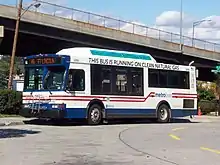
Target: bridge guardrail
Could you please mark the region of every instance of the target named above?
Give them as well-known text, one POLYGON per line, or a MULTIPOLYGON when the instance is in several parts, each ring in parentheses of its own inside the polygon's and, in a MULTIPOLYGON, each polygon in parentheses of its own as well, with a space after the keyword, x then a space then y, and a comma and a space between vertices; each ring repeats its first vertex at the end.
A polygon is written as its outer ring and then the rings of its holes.
MULTIPOLYGON (((46 14, 54 15, 55 16, 74 20, 83 22, 93 24, 107 28, 109 28, 122 31, 139 35, 144 36, 150 37, 155 39, 162 40, 175 43, 180 44, 180 35, 175 33, 165 31, 158 29, 145 26, 145 25, 134 22, 124 21, 120 19, 117 19, 106 16, 95 14, 93 13, 80 10, 59 5, 47 2, 40 0, 34 0, 34 1, 39 3, 42 5, 37 9, 32 7, 29 10, 46 14)), ((216 52, 220 52, 220 44, 203 40, 198 39, 194 39, 183 35, 182 38, 182 43, 183 45, 197 48, 216 52)))

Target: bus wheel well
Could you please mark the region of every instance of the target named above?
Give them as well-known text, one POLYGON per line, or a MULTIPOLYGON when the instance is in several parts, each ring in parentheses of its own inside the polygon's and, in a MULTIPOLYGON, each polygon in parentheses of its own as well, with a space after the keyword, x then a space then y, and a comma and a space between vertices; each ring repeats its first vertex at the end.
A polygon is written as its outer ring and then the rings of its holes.
POLYGON ((156 111, 158 110, 161 105, 163 105, 163 104, 168 106, 170 110, 169 109, 170 113, 170 118, 171 116, 171 109, 170 105, 167 101, 163 100, 159 102, 157 106, 156 111))
POLYGON ((92 105, 96 104, 100 106, 104 114, 105 107, 102 101, 98 99, 95 99, 91 100, 87 106, 87 112, 88 110, 92 105))

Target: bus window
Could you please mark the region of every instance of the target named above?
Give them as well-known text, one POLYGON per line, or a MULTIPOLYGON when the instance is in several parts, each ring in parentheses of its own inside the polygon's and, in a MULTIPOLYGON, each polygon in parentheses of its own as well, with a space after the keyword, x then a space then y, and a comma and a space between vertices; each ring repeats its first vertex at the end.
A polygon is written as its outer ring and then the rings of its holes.
POLYGON ((127 95, 142 96, 144 95, 143 84, 143 68, 124 67, 112 66, 98 65, 95 64, 91 65, 91 94, 94 95, 127 95))
POLYGON ((128 93, 128 89, 127 78, 127 74, 126 70, 124 70, 116 69, 116 93, 120 94, 124 93, 128 93))
POLYGON ((149 69, 149 87, 160 88, 168 88, 185 89, 189 89, 189 72, 181 71, 164 70, 156 69, 149 69))
POLYGON ((78 69, 70 69, 69 73, 69 77, 68 82, 67 89, 71 91, 84 91, 85 89, 85 74, 84 70, 78 69))
POLYGON ((170 71, 169 75, 168 76, 168 84, 170 88, 177 88, 181 86, 179 85, 180 83, 180 76, 179 75, 180 73, 174 71, 170 71))
POLYGON ((104 68, 103 66, 102 70, 101 75, 102 73, 102 92, 105 93, 111 93, 111 70, 107 68, 104 68))
POLYGON ((131 94, 134 95, 143 95, 143 83, 142 70, 139 70, 139 68, 137 69, 133 69, 131 72, 131 79, 132 83, 131 81, 132 85, 131 94))
POLYGON ((148 70, 149 74, 148 72, 149 77, 148 75, 149 83, 149 87, 158 87, 159 85, 159 75, 157 70, 153 69, 150 69, 148 70))

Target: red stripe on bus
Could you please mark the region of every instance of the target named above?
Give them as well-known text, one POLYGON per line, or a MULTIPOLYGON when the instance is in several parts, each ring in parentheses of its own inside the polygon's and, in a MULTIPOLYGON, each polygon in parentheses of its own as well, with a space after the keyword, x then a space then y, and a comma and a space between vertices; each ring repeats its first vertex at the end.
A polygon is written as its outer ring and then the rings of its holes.
MULTIPOLYGON (((55 95, 53 96, 48 96, 51 98, 47 99, 48 98, 44 99, 45 98, 40 99, 41 101, 46 100, 54 100, 71 101, 91 101, 91 99, 100 99, 102 101, 108 101, 104 99, 107 97, 101 96, 77 96, 59 95, 55 95)), ((147 97, 116 97, 110 97, 110 101, 113 102, 144 102, 150 97, 155 97, 155 92, 150 92, 147 97), (116 100, 117 99, 119 100, 116 100)), ((172 98, 197 98, 197 94, 193 94, 179 93, 174 93, 171 95, 178 95, 176 96, 172 96, 172 98)), ((27 96, 23 96, 23 100, 40 100, 38 99, 33 99, 33 97, 27 96)))
MULTIPOLYGON (((62 95, 62 96, 56 95, 55 97, 55 95, 52 97, 50 96, 51 99, 40 99, 41 100, 54 100, 71 101, 91 101, 91 99, 97 99, 101 99, 101 101, 108 101, 103 98, 107 98, 105 97, 101 97, 85 96, 87 97, 83 96, 70 96, 66 97, 62 95), (71 99, 66 99, 69 97, 71 99), (59 98, 60 96, 61 98, 59 98), (63 96, 64 98, 62 98, 63 96), (89 97, 90 99, 88 99, 89 97), (84 98, 86 99, 83 99, 84 98)), ((110 97, 110 101, 113 102, 144 102, 151 96, 151 97, 155 97, 150 95, 154 94, 154 92, 153 92, 151 92, 146 98, 144 97, 140 98, 134 97, 110 97), (121 100, 113 100, 115 99, 119 99, 121 100), (129 100, 124 100, 127 99, 129 100), (123 98, 121 99, 119 98, 123 98), (136 99, 138 100, 135 100, 136 99)), ((39 100, 39 99, 25 98, 29 96, 23 96, 23 100, 39 100)))
POLYGON ((172 96, 172 98, 196 98, 198 97, 192 96, 172 96))
POLYGON ((190 95, 197 96, 197 94, 193 94, 183 93, 172 93, 172 95, 190 95))
MULTIPOLYGON (((87 98, 100 99, 104 99, 109 96, 78 96, 64 95, 54 95, 52 96, 48 96, 51 98, 58 97, 73 98, 71 97, 80 98, 87 98)), ((122 97, 112 96, 109 98, 120 99, 145 99, 145 97, 128 97, 130 96, 126 97, 122 97)), ((31 97, 31 98, 34 96, 28 95, 22 97, 31 97)))

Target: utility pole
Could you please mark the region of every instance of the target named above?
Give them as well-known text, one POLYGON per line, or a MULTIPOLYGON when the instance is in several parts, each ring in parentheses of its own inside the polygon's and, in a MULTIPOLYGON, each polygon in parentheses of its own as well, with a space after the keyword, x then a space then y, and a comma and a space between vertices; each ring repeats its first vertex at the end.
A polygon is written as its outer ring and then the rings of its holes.
POLYGON ((180 52, 183 53, 183 0, 180 0, 180 52))
POLYGON ((218 99, 217 105, 216 108, 216 116, 219 116, 220 114, 220 103, 219 105, 220 101, 220 65, 218 65, 214 68, 216 68, 216 70, 211 70, 211 72, 213 72, 216 76, 216 91, 218 99))
POLYGON ((8 89, 12 89, 13 74, 14 70, 14 63, 16 51, 17 41, 19 29, 19 26, 21 17, 21 13, 23 0, 21 0, 19 1, 18 10, 18 14, 17 16, 16 25, 14 37, 13 46, 11 58, 10 67, 9 76, 8 85, 8 89))

